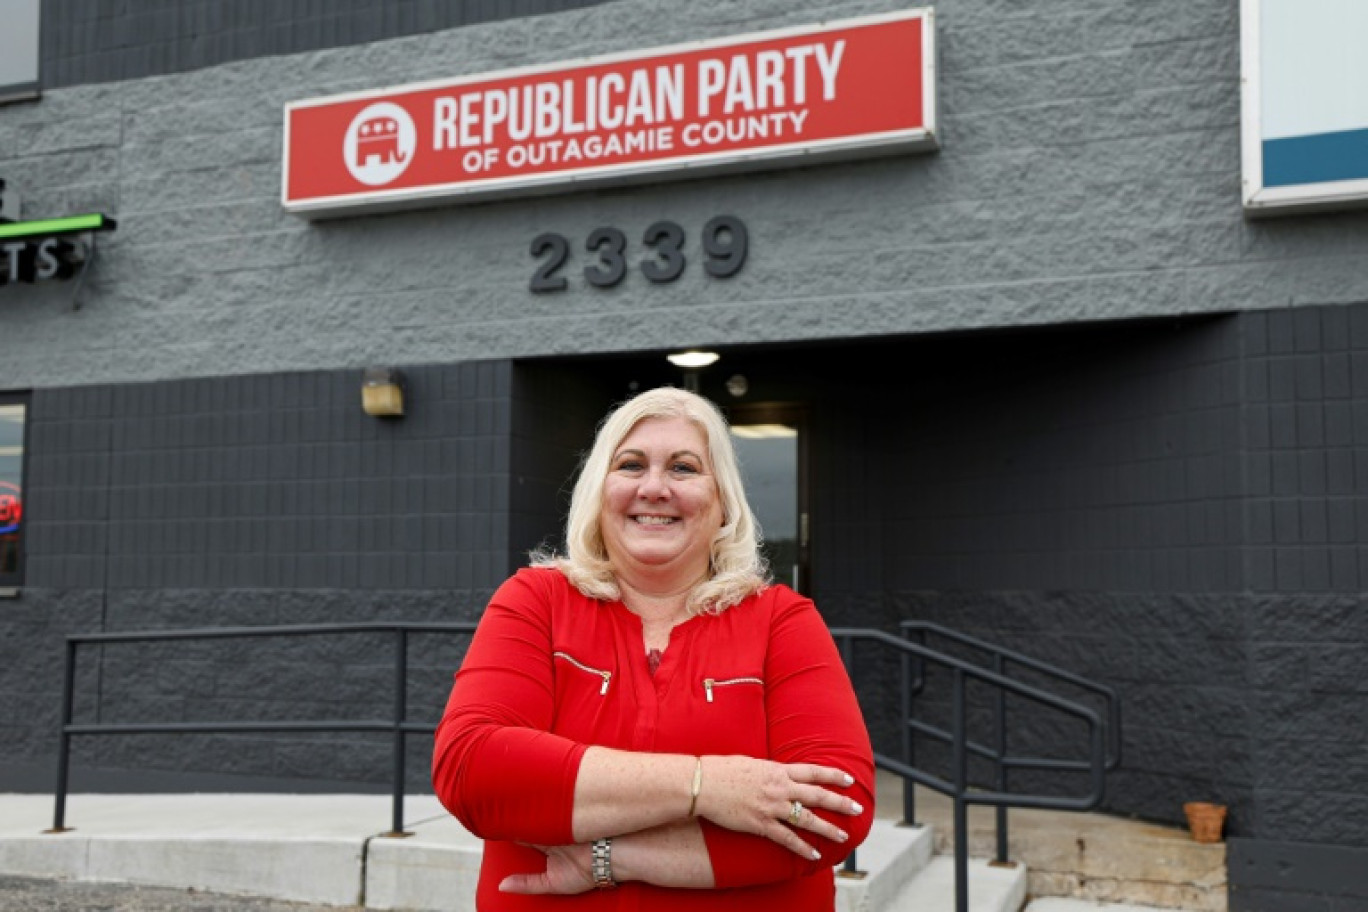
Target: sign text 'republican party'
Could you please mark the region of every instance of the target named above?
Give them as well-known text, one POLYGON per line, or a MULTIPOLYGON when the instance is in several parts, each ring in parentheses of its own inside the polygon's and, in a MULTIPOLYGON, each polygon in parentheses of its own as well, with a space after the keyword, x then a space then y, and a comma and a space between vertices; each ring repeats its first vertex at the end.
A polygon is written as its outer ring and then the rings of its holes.
POLYGON ((740 169, 933 147, 935 142, 931 11, 917 10, 809 27, 351 95, 294 102, 286 106, 283 197, 285 208, 311 216, 373 207, 398 208, 493 194, 528 193, 575 185, 679 176, 703 169, 740 169))

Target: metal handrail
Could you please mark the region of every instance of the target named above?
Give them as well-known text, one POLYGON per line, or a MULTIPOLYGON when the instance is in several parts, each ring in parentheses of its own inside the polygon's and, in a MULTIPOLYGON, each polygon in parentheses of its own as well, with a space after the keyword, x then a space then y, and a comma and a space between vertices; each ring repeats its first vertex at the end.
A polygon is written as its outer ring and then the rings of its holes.
MULTIPOLYGON (((1105 705, 1108 750, 1105 769, 1109 772, 1119 768, 1122 750, 1120 701, 1114 689, 1015 651, 931 622, 905 619, 899 626, 905 635, 916 634, 924 645, 928 634, 989 654, 992 670, 1005 674, 1009 662, 1100 697, 1105 705)), ((1006 809, 1000 806, 996 811, 996 860, 1004 863, 1007 859, 1008 825, 1006 809)), ((1005 696, 1000 690, 997 695, 995 712, 998 722, 997 732, 999 750, 1005 753, 1005 696)), ((997 767, 997 787, 1005 791, 1008 771, 1014 764, 1002 760, 997 767)), ((921 679, 916 675, 913 685, 913 694, 920 693, 921 679)), ((904 812, 910 817, 910 805, 904 812)), ((916 801, 905 796, 905 801, 916 801)), ((982 754, 992 759, 991 754, 982 754)))
MULTIPOLYGON (((156 733, 203 733, 367 731, 393 732, 392 836, 403 836, 402 804, 404 795, 405 739, 409 733, 434 733, 436 725, 407 721, 407 649, 409 632, 474 634, 477 622, 377 622, 181 629, 67 635, 58 770, 52 833, 65 832, 65 807, 69 784, 70 744, 72 736, 156 733), (206 722, 73 723, 77 648, 81 645, 377 632, 394 633, 394 710, 391 719, 206 722)), ((831 628, 847 668, 853 667, 853 644, 871 640, 901 653, 904 760, 874 753, 875 764, 904 778, 904 820, 914 823, 913 782, 950 796, 954 805, 956 911, 967 912, 968 805, 1089 811, 1103 800, 1104 774, 1119 762, 1119 704, 1113 691, 1041 662, 934 625, 906 621, 903 630, 928 631, 995 654, 995 668, 988 669, 881 630, 862 628, 831 628), (1006 748, 1005 694, 1010 693, 1084 722, 1088 728, 1089 756, 1087 762, 1010 756, 1006 748), (1076 798, 1008 792, 1003 779, 996 790, 970 790, 967 765, 971 754, 993 760, 1001 769, 1022 768, 1089 773, 1089 792, 1076 798), (912 718, 911 699, 925 688, 921 662, 931 662, 951 670, 953 677, 951 730, 947 731, 912 718), (967 729, 967 681, 974 680, 997 688, 998 745, 993 748, 970 740, 967 729), (1092 709, 1005 675, 1006 660, 1107 697, 1109 726, 1092 709), (914 732, 951 744, 953 782, 914 767, 914 732), (1104 728, 1116 742, 1110 758, 1104 743, 1104 728)), ((999 821, 999 855, 1005 860, 1005 819, 999 821)), ((855 870, 855 852, 846 861, 847 870, 855 870)))
MULTIPOLYGON (((915 807, 910 798, 915 782, 951 797, 953 806, 956 912, 968 911, 968 806, 978 804, 999 809, 999 861, 1005 861, 1006 807, 1080 811, 1093 809, 1102 801, 1108 768, 1103 723, 1095 710, 1004 675, 1001 670, 984 668, 882 630, 859 628, 831 628, 831 634, 837 642, 847 669, 853 669, 853 646, 856 641, 872 641, 899 651, 902 665, 903 761, 875 752, 875 765, 903 777, 905 823, 915 824, 915 807), (1086 762, 1010 756, 1006 750, 1006 696, 1007 692, 1082 721, 1087 725, 1088 757, 1086 762), (1007 767, 1088 773, 1089 791, 1077 798, 1009 792, 1001 772, 995 790, 971 790, 967 771, 970 753, 996 761, 1001 771, 1007 767), (951 729, 947 731, 912 718, 911 698, 925 686, 921 662, 930 662, 951 670, 953 680, 951 729), (970 741, 967 729, 967 683, 971 679, 996 688, 997 745, 990 747, 970 741), (952 782, 915 767, 914 732, 950 743, 952 782)), ((1027 658, 1026 664, 1066 680, 1077 677, 1027 658)), ((846 860, 846 869, 854 872, 856 865, 854 851, 846 860)))
POLYGON ((1071 685, 1101 697, 1106 705, 1107 752, 1106 769, 1109 773, 1119 767, 1122 751, 1121 728, 1121 704, 1115 689, 1084 678, 1076 674, 1015 651, 934 623, 916 620, 905 620, 899 624, 904 632, 928 633, 989 653, 994 659, 993 670, 1003 674, 1008 662, 1027 668, 1040 674, 1071 685))
POLYGON ((407 650, 409 633, 474 633, 476 622, 378 622, 366 622, 206 628, 78 634, 66 636, 62 713, 53 826, 49 833, 65 833, 65 808, 69 782, 71 736, 166 733, 322 732, 392 732, 392 826, 387 836, 405 836, 403 825, 404 774, 406 759, 406 735, 417 733, 433 734, 436 725, 407 721, 407 650), (261 722, 73 723, 77 647, 82 644, 121 644, 137 642, 247 638, 388 632, 394 633, 394 712, 389 720, 306 720, 261 722))

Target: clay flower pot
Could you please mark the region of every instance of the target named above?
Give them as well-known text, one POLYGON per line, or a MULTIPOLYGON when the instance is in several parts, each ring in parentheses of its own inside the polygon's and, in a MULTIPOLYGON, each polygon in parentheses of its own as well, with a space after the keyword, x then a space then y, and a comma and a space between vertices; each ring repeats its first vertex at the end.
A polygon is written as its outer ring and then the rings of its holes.
POLYGON ((1227 808, 1223 805, 1201 802, 1190 802, 1183 805, 1194 841, 1201 843, 1219 843, 1222 838, 1222 833, 1227 812, 1227 808))

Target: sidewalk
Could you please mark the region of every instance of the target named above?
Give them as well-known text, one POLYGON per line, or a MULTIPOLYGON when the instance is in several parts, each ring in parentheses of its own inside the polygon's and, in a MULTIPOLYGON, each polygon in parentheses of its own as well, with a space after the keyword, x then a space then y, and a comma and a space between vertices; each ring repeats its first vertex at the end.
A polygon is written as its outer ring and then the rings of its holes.
MULTIPOLYGON (((385 909, 472 910, 482 844, 447 814, 433 796, 408 796, 404 806, 406 838, 388 838, 392 799, 386 795, 193 794, 133 795, 79 794, 69 795, 65 818, 71 832, 45 835, 54 814, 51 794, 0 794, 0 875, 158 885, 301 902, 385 909)), ((1195 844, 1183 831, 1091 814, 1013 811, 1011 857, 1026 864, 1032 894, 1218 912, 1226 910, 1225 847, 1195 844)), ((840 908, 871 908, 890 898, 914 866, 930 859, 933 841, 948 851, 949 804, 944 798, 918 790, 919 814, 929 826, 921 830, 893 826, 901 811, 901 782, 880 773, 875 831, 859 851, 859 866, 871 875, 863 881, 841 880, 840 908)), ((976 807, 970 814, 971 855, 991 854, 991 811, 976 807)))
MULTIPOLYGON (((382 909, 437 909, 472 912, 482 843, 462 828, 432 796, 407 796, 404 807, 406 838, 388 837, 392 799, 382 795, 273 795, 225 794, 127 795, 78 794, 69 796, 65 816, 70 832, 45 834, 52 821, 53 801, 50 795, 0 794, 0 874, 82 881, 111 881, 270 897, 280 900, 382 909)), ((868 908, 865 896, 893 891, 907 873, 909 852, 929 859, 931 832, 897 827, 881 819, 859 855, 868 879, 841 883, 842 908, 868 908)))
POLYGON ((452 896, 467 893, 479 866, 480 842, 457 824, 432 796, 412 796, 405 800, 405 826, 415 835, 400 839, 383 837, 390 821, 390 797, 374 795, 70 795, 65 816, 71 832, 45 835, 53 817, 51 795, 0 795, 0 872, 30 876, 182 886, 227 893, 245 893, 298 901, 387 908, 426 907, 474 908, 451 903, 452 896), (432 897, 411 895, 417 886, 441 891, 432 897), (413 866, 424 869, 421 878, 405 876, 413 866))

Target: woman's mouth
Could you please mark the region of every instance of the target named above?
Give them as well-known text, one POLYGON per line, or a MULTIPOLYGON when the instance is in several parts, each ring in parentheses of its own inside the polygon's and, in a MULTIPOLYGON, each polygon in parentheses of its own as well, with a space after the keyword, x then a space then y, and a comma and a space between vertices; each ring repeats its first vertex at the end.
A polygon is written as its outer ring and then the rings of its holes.
POLYGON ((647 515, 637 515, 632 517, 633 521, 640 525, 651 525, 660 526, 672 524, 678 520, 678 517, 669 516, 647 515))

